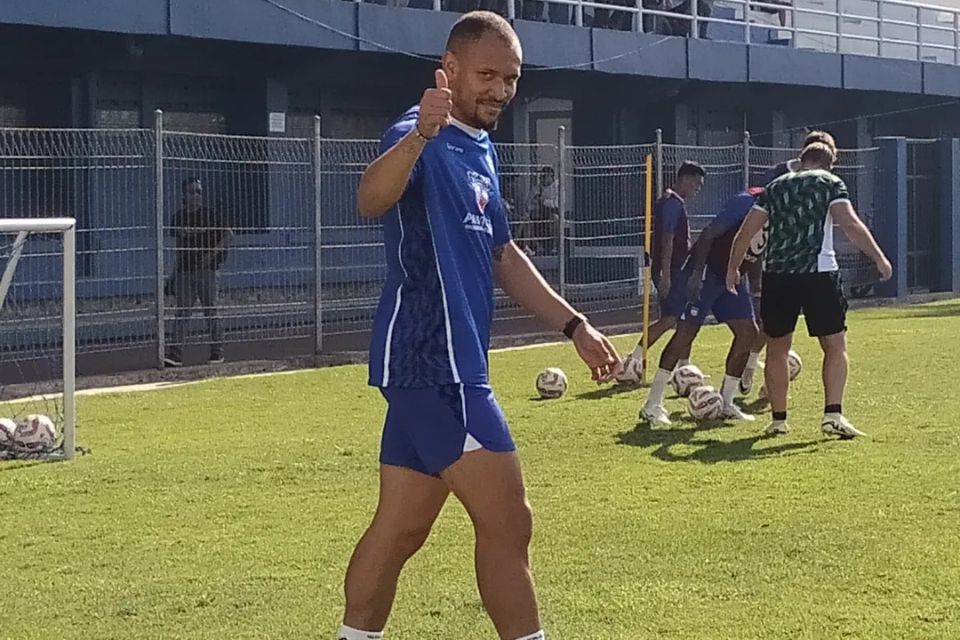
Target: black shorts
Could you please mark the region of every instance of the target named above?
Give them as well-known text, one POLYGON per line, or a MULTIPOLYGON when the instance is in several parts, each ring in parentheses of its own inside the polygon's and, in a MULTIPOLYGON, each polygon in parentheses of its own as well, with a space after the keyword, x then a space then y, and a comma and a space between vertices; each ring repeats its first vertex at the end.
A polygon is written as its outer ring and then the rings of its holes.
POLYGON ((784 337, 794 331, 800 312, 804 314, 810 337, 824 337, 845 331, 848 305, 842 290, 842 284, 839 271, 821 273, 799 274, 763 273, 762 285, 761 316, 766 335, 772 338, 784 337))

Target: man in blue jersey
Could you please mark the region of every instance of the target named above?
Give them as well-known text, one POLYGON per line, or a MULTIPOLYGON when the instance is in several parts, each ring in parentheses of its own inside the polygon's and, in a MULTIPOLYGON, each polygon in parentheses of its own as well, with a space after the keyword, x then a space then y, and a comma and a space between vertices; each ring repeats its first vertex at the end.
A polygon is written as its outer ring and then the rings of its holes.
MULTIPOLYGON (((653 208, 653 236, 651 240, 651 275, 660 300, 659 317, 647 330, 648 348, 653 346, 662 335, 674 328, 686 302, 686 278, 682 277, 681 270, 689 255, 691 245, 687 202, 698 194, 704 185, 706 172, 702 166, 694 162, 686 161, 681 164, 674 183, 657 201, 653 208)), ((642 334, 634 350, 623 362, 617 381, 632 384, 638 383, 643 359, 643 338, 642 334)), ((681 356, 678 365, 688 364, 689 351, 681 356)))
POLYGON ((726 290, 727 265, 733 240, 762 189, 752 188, 732 198, 701 234, 693 248, 690 259, 682 271, 684 278, 674 286, 686 285, 688 302, 679 319, 676 331, 662 353, 658 370, 654 377, 650 394, 640 413, 640 418, 652 424, 670 424, 669 416, 663 405, 663 398, 668 380, 679 359, 688 353, 708 313, 712 312, 717 321, 726 323, 733 333, 733 341, 727 354, 725 375, 721 388, 723 400, 723 418, 750 420, 755 418, 742 412, 733 402, 752 345, 756 342, 758 334, 751 297, 744 281, 739 283, 735 293, 726 290))
POLYGON ((388 406, 381 442, 379 503, 372 522, 353 552, 345 580, 346 609, 338 640, 376 640, 382 638, 402 566, 421 547, 450 492, 464 505, 474 527, 477 580, 483 603, 502 640, 540 640, 544 639, 527 554, 533 524, 514 443, 503 414, 489 385, 487 352, 494 309, 494 282, 539 318, 571 339, 596 381, 608 381, 619 370, 616 349, 548 285, 522 251, 512 242, 499 187, 497 152, 488 135, 515 94, 522 64, 521 45, 509 22, 490 12, 472 12, 461 17, 450 32, 441 68, 435 72, 435 87, 425 91, 419 106, 407 111, 384 135, 380 156, 364 172, 357 197, 361 216, 383 218, 388 273, 372 331, 369 384, 379 388, 388 406))

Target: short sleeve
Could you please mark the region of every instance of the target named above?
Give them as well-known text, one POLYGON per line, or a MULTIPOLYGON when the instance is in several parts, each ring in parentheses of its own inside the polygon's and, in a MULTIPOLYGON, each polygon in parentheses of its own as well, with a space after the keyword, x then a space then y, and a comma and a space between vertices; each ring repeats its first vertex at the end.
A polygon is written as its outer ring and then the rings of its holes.
POLYGON ((663 233, 675 234, 679 231, 682 220, 682 204, 675 198, 670 198, 664 204, 662 208, 659 223, 663 233))
POLYGON ((753 206, 756 208, 761 210, 768 214, 770 213, 771 189, 767 188, 757 198, 753 206))
MULTIPOLYGON (((409 133, 416 127, 417 117, 414 112, 409 112, 388 128, 382 137, 379 146, 378 155, 382 155, 392 148, 409 133)), ((418 179, 421 172, 422 160, 422 156, 416 163, 411 174, 410 183, 418 179)))
POLYGON ((493 246, 498 247, 506 244, 511 241, 512 236, 509 223, 507 206, 501 195, 490 203, 489 214, 491 220, 493 232, 493 246))
POLYGON ((711 224, 711 225, 718 234, 722 234, 732 229, 739 228, 752 207, 754 203, 754 198, 747 194, 740 194, 729 201, 721 212, 717 216, 711 224))
POLYGON ((839 202, 850 202, 850 196, 849 191, 845 183, 842 179, 838 178, 831 182, 829 206, 839 202))

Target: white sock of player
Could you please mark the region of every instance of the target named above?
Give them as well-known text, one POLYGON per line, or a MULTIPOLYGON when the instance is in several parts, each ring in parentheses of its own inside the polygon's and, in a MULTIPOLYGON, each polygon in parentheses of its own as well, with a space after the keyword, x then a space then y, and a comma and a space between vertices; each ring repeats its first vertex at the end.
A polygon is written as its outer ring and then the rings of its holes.
POLYGON ((755 370, 758 366, 759 362, 759 353, 751 352, 748 359, 745 369, 751 371, 755 370))
POLYGON ((341 625, 336 637, 339 640, 383 640, 384 636, 383 631, 369 631, 359 630, 345 625, 341 625))
POLYGON ((728 375, 725 375, 721 388, 721 394, 723 401, 723 406, 728 407, 732 405, 734 396, 739 386, 740 378, 728 375))
POLYGON ((689 365, 691 360, 687 359, 679 359, 677 363, 676 368, 678 368, 689 365))
POLYGON ((519 638, 516 640, 545 640, 546 636, 543 630, 536 631, 536 633, 519 638))
POLYGON ((670 371, 658 368, 651 385, 651 391, 647 401, 646 406, 650 407, 662 405, 667 384, 671 375, 670 371))

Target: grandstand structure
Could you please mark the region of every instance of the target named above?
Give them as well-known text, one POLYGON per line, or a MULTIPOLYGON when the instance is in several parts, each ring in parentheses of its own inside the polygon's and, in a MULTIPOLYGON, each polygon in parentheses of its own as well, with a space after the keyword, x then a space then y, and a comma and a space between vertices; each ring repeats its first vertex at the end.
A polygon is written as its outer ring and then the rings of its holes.
MULTIPOLYGON (((176 260, 174 214, 182 205, 184 180, 201 178, 208 206, 221 212, 236 235, 222 269, 219 306, 229 360, 362 349, 383 274, 380 228, 357 218, 354 198, 358 176, 376 154, 376 138, 387 123, 417 99, 431 78, 448 29, 463 10, 492 9, 512 19, 525 47, 526 64, 519 94, 494 137, 500 145, 504 195, 510 200, 515 235, 551 281, 587 311, 613 322, 636 321, 642 286, 645 162, 651 156, 658 191, 683 159, 698 160, 710 171, 706 189, 692 206, 697 221, 707 220, 735 191, 758 181, 768 167, 792 156, 808 127, 822 125, 835 134, 842 149, 839 170, 898 271, 892 283, 876 288, 871 268, 849 247, 839 245, 847 283, 855 295, 899 296, 915 290, 960 292, 960 8, 891 0, 693 0, 689 14, 671 0, 483 0, 385 0, 379 3, 338 0, 91 0, 0 3, 0 218, 67 217, 77 220, 77 358, 83 373, 161 366, 178 310, 164 285, 176 260), (538 196, 552 187, 561 203, 555 219, 536 215, 538 196)), ((26 245, 0 321, 0 371, 44 371, 22 365, 59 349, 48 342, 56 253, 42 235, 26 245)), ((508 334, 535 330, 521 311, 503 299, 496 331, 508 334)), ((190 364, 205 344, 200 313, 183 343, 190 364)))

